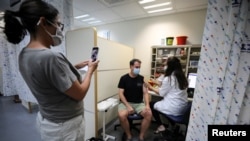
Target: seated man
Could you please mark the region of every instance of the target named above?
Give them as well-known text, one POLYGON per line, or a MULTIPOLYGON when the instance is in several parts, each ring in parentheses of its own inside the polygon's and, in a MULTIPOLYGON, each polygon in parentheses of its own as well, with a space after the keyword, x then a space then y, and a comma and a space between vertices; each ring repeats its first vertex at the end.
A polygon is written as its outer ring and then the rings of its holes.
POLYGON ((119 91, 119 95, 121 103, 119 104, 118 109, 118 114, 121 126, 124 129, 127 136, 127 141, 131 140, 132 136, 127 118, 129 114, 138 113, 142 115, 144 117, 141 124, 141 128, 139 138, 140 141, 143 141, 145 132, 146 132, 150 124, 152 115, 151 110, 149 104, 149 99, 147 91, 147 89, 144 85, 144 77, 140 75, 139 75, 141 63, 142 62, 138 59, 132 59, 130 62, 130 72, 126 74, 121 77, 118 85, 119 91))

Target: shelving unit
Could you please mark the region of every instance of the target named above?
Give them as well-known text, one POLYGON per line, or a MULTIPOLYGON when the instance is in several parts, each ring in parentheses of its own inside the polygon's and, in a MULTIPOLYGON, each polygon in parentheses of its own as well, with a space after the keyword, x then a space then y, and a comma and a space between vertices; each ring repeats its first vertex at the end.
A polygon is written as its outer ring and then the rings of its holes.
POLYGON ((164 64, 166 64, 166 60, 168 57, 175 56, 179 58, 181 62, 183 69, 186 75, 191 72, 193 73, 197 72, 197 68, 200 55, 201 45, 177 45, 169 46, 155 45, 157 46, 152 46, 151 65, 151 77, 155 78, 157 72, 160 71, 164 70, 164 64))
POLYGON ((198 68, 198 62, 200 57, 201 45, 192 45, 190 48, 189 57, 188 61, 189 59, 188 69, 188 73, 196 73, 198 68))

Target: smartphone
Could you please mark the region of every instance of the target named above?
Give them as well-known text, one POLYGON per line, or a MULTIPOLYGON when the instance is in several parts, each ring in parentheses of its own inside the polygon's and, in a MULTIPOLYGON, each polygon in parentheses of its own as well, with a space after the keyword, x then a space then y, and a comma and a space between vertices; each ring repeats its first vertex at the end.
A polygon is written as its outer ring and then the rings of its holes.
POLYGON ((97 60, 99 49, 99 47, 93 47, 92 50, 91 54, 91 58, 93 62, 97 60))

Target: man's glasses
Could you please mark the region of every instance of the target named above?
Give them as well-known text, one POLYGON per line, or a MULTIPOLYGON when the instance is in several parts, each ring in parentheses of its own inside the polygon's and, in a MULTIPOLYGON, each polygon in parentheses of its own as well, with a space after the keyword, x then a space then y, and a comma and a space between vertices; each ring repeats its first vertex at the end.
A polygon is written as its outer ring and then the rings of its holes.
POLYGON ((48 20, 46 21, 48 22, 54 26, 60 28, 61 30, 62 32, 64 28, 64 24, 60 22, 56 22, 56 25, 48 20))

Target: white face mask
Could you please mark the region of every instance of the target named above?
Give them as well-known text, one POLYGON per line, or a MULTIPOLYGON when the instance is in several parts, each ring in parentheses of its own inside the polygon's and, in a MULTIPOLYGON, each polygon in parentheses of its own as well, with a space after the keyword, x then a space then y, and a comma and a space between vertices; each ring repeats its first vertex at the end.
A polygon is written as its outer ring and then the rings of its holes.
MULTIPOLYGON (((60 28, 51 22, 47 20, 47 22, 48 22, 54 26, 55 28, 56 26, 56 33, 57 34, 53 35, 50 33, 45 29, 46 33, 48 33, 50 37, 51 37, 53 41, 53 45, 51 46, 57 46, 61 44, 64 38, 64 36, 62 30, 63 29, 58 29, 60 28)), ((40 23, 40 19, 37 24, 38 26, 40 23)))
POLYGON ((50 33, 45 29, 45 30, 49 35, 49 37, 50 35, 53 41, 53 45, 51 46, 57 46, 61 44, 64 38, 64 36, 62 32, 59 28, 57 28, 56 33, 57 34, 53 35, 50 33))

